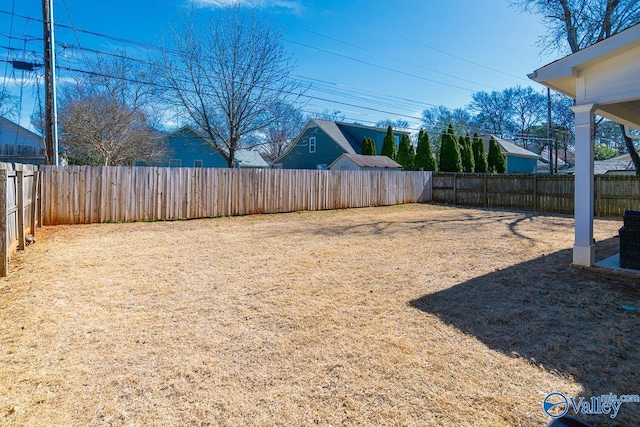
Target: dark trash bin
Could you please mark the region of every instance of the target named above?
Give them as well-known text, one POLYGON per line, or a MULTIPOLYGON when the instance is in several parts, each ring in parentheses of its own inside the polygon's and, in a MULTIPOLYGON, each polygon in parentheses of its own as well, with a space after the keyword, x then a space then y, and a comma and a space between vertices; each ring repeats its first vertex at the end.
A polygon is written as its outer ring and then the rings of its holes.
POLYGON ((623 268, 640 269, 640 211, 635 211, 627 210, 623 217, 624 223, 623 227, 619 230, 620 244, 620 266, 623 268))
POLYGON ((563 417, 550 421, 545 427, 592 427, 591 425, 580 419, 576 417, 569 415, 564 415, 563 417))

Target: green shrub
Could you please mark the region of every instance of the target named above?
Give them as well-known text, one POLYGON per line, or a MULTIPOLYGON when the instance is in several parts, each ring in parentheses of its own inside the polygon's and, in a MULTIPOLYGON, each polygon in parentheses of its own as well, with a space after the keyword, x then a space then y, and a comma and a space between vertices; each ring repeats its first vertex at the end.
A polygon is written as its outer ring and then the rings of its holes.
POLYGON ((475 166, 475 171, 479 173, 488 173, 488 164, 487 155, 482 141, 475 132, 473 139, 473 151, 475 166))
POLYGON ((366 155, 376 155, 376 149, 375 140, 372 139, 374 138, 365 137, 363 140, 361 154, 366 155))
POLYGON ((418 140, 415 159, 414 160, 414 167, 416 170, 433 171, 438 171, 437 165, 432 149, 431 144, 428 133, 420 129, 418 140))
POLYGON ((388 126, 387 132, 385 136, 383 141, 383 145, 381 151, 381 155, 386 156, 394 160, 395 160, 397 152, 395 138, 393 131, 391 126, 388 126))
POLYGON ((461 152, 461 156, 463 171, 467 173, 473 173, 475 170, 475 164, 469 135, 464 137, 460 136, 461 152))
POLYGON ((458 142, 455 136, 452 125, 450 124, 447 130, 443 132, 441 137, 440 160, 440 170, 446 172, 462 172, 462 164, 460 151, 458 142))
POLYGON ((502 154, 498 145, 494 138, 492 137, 489 144, 488 164, 489 170, 493 173, 506 173, 506 161, 504 155, 502 154))
POLYGON ((404 170, 413 170, 413 164, 415 153, 411 144, 409 136, 405 134, 403 134, 400 142, 398 152, 396 157, 396 161, 401 165, 402 165, 404 170))

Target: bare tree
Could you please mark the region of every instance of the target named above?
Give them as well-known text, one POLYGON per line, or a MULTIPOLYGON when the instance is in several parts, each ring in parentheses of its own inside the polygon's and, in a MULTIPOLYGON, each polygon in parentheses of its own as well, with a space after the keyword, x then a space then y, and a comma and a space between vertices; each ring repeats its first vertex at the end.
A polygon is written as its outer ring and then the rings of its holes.
POLYGON ((524 148, 529 148, 529 141, 527 137, 531 131, 533 126, 540 122, 545 117, 546 107, 546 98, 540 93, 534 91, 532 87, 528 86, 524 88, 517 86, 513 92, 513 113, 519 129, 518 130, 524 148))
MULTIPOLYGON (((571 54, 616 34, 640 22, 640 2, 636 0, 517 0, 512 3, 519 6, 522 10, 541 15, 547 28, 547 34, 541 37, 539 43, 543 50, 556 50, 562 52, 569 50, 571 54)), ((633 161, 637 175, 640 175, 640 158, 632 139, 627 137, 623 132, 623 140, 633 161)))
POLYGON ((472 119, 471 114, 465 109, 460 108, 452 110, 444 106, 439 106, 423 110, 422 116, 422 124, 429 136, 432 144, 438 147, 441 136, 447 129, 450 123, 453 127, 456 134, 465 134, 472 131, 471 123, 472 119))
MULTIPOLYGON (((139 161, 152 164, 160 161, 166 150, 166 144, 159 132, 155 130, 160 123, 162 111, 158 102, 159 87, 156 83, 155 67, 128 57, 125 50, 119 50, 114 53, 83 57, 85 71, 79 74, 75 84, 59 85, 59 107, 58 111, 60 143, 67 151, 67 155, 72 163, 99 165, 124 165, 139 161)), ((42 106, 31 118, 32 124, 37 128, 42 128, 42 106)))
POLYGON ((382 128, 386 129, 389 125, 395 130, 410 131, 410 125, 408 121, 401 119, 394 120, 388 119, 383 119, 385 120, 380 120, 375 123, 375 127, 382 128))
POLYGON ((318 119, 323 120, 338 122, 344 122, 347 120, 345 115, 339 110, 335 109, 334 110, 324 109, 323 111, 313 113, 313 117, 318 119))
POLYGON ((72 96, 68 93, 62 101, 59 116, 59 121, 61 140, 68 153, 69 158, 73 163, 97 165, 127 165, 137 160, 153 163, 164 156, 164 148, 161 135, 152 128, 143 112, 122 105, 106 94, 84 93, 81 88, 72 96))
POLYGON ((640 3, 636 0, 516 0, 511 3, 525 11, 540 15, 547 29, 547 33, 539 39, 539 45, 545 50, 557 51, 564 53, 568 51, 573 53, 618 33, 640 22, 640 3))
POLYGON ((160 111, 158 99, 161 92, 161 86, 155 83, 158 79, 158 69, 149 63, 128 57, 126 49, 120 49, 110 55, 102 54, 98 55, 94 58, 85 58, 85 67, 90 71, 81 78, 86 92, 93 93, 106 93, 120 105, 136 111, 144 111, 148 117, 158 116, 160 111))
POLYGON ((482 91, 472 94, 472 103, 467 108, 477 114, 474 118, 474 123, 478 126, 494 133, 500 137, 504 137, 513 129, 514 97, 515 90, 511 87, 500 92, 494 90, 490 93, 482 91))
POLYGON ((270 112, 275 117, 270 125, 265 129, 265 143, 262 145, 264 154, 271 160, 275 160, 282 156, 289 148, 305 126, 306 119, 302 112, 291 104, 285 102, 281 102, 276 109, 270 112))
POLYGON ((230 168, 233 164, 234 156, 243 139, 265 129, 275 121, 273 112, 283 99, 294 96, 300 86, 289 77, 294 64, 281 43, 281 32, 266 19, 236 5, 225 10, 219 19, 211 23, 206 33, 197 31, 193 22, 186 21, 181 32, 174 32, 175 55, 166 51, 163 56, 166 83, 173 97, 185 111, 190 119, 201 131, 226 160, 230 168))
POLYGON ((0 87, 0 116, 12 120, 18 119, 18 104, 19 106, 18 98, 10 94, 7 87, 6 80, 0 87))

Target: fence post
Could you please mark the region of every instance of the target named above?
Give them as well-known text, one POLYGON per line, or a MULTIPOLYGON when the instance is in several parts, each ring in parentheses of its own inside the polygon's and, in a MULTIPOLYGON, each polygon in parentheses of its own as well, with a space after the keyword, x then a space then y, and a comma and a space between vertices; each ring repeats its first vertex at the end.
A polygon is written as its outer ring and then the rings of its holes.
POLYGON ((454 173, 453 178, 453 204, 456 205, 457 205, 457 173, 454 173))
POLYGON ((537 212, 537 175, 535 174, 533 174, 533 211, 536 212, 537 212))
POLYGON ((8 252, 7 229, 7 169, 0 169, 0 277, 6 277, 8 272, 8 252))
POLYGON ((43 184, 45 176, 45 172, 43 170, 39 170, 38 173, 39 178, 38 197, 37 202, 38 226, 41 227, 43 226, 44 218, 44 212, 45 208, 43 200, 44 200, 44 186, 43 184))
POLYGON ((23 186, 24 170, 16 170, 16 182, 17 204, 17 210, 18 244, 18 250, 24 250, 26 246, 24 225, 24 184, 23 186))
POLYGON ((488 177, 487 173, 485 173, 483 179, 483 207, 486 208, 488 207, 487 186, 488 186, 488 177))
POLYGON ((37 217, 38 211, 38 204, 39 200, 38 193, 39 175, 41 173, 37 170, 33 170, 33 181, 31 197, 31 203, 30 207, 31 217, 31 222, 30 226, 31 230, 31 235, 35 237, 36 233, 36 226, 40 224, 37 217))
POLYGON ((600 217, 601 215, 601 177, 600 175, 596 175, 595 180, 596 178, 595 193, 595 201, 596 217, 600 217))

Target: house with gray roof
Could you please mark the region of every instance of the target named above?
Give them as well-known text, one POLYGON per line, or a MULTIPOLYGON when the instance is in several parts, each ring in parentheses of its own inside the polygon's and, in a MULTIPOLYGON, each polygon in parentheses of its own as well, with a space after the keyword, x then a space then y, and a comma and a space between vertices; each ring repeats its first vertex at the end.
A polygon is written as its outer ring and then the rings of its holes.
MULTIPOLYGON (((635 176, 635 168, 630 154, 626 153, 609 159, 596 161, 593 162, 594 168, 594 175, 620 175, 635 176)), ((575 173, 575 166, 567 170, 568 173, 575 173)))
MULTIPOLYGON (((386 129, 355 124, 350 124, 317 119, 310 119, 301 133, 296 139, 292 145, 275 163, 280 164, 283 169, 327 169, 343 154, 357 155, 362 152, 362 142, 365 137, 371 138, 375 141, 377 153, 380 153, 386 133, 386 129)), ((402 135, 409 133, 394 130, 397 145, 402 135)))
POLYGON ((345 153, 344 153, 329 166, 330 170, 401 170, 403 166, 386 156, 379 156, 345 153))
POLYGON ((489 142, 492 137, 496 141, 506 159, 506 173, 524 173, 529 174, 536 173, 539 155, 533 152, 523 148, 509 141, 503 139, 491 134, 485 134, 478 136, 482 139, 486 154, 489 150, 489 142))

